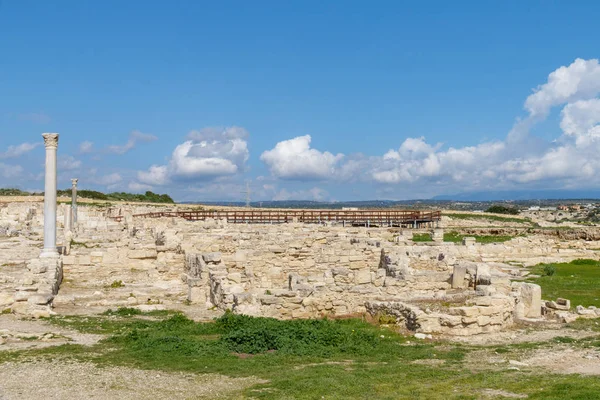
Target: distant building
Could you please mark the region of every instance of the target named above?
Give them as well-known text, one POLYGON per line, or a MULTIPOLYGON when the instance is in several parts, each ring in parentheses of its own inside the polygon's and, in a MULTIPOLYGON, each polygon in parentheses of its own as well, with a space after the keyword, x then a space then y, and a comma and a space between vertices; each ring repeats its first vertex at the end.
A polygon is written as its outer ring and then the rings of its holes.
POLYGON ((358 207, 342 207, 342 211, 357 211, 359 210, 358 207))

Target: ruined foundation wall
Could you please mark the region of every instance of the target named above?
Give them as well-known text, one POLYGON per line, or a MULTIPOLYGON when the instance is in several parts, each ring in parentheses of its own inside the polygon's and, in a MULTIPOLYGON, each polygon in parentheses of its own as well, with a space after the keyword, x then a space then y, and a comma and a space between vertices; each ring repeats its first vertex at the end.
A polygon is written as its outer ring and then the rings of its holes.
MULTIPOLYGON (((600 247, 594 242, 564 242, 555 238, 524 237, 500 244, 413 243, 409 234, 386 228, 356 228, 295 224, 273 225, 234 225, 221 221, 190 222, 171 218, 154 219, 132 218, 146 206, 122 208, 79 207, 79 220, 63 260, 64 280, 53 302, 57 310, 73 310, 92 307, 147 306, 175 307, 189 302, 189 307, 229 309, 246 314, 289 318, 355 314, 365 312, 390 314, 414 328, 427 333, 469 334, 501 329, 511 324, 515 315, 525 316, 533 307, 523 300, 532 294, 510 279, 519 279, 523 271, 511 262, 527 264, 583 258, 597 258, 596 252, 586 249, 600 247), (125 216, 120 223, 109 217, 117 215, 125 216)), ((2 247, 30 249, 41 246, 41 237, 36 232, 43 216, 34 203, 27 209, 22 205, 0 208, 0 215, 20 233, 0 241, 2 247)), ((16 264, 7 274, 0 268, 0 292, 15 294, 27 272, 26 257, 18 258, 15 251, 6 253, 16 264)), ((58 206, 59 242, 67 243, 61 229, 67 207, 58 206)))

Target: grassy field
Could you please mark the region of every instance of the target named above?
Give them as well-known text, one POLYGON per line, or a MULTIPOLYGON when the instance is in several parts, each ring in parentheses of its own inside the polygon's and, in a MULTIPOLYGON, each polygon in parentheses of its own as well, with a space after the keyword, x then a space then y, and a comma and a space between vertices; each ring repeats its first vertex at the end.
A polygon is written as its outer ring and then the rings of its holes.
MULTIPOLYGON (((108 338, 93 347, 68 345, 32 351, 0 352, 0 361, 34 358, 71 359, 93 362, 100 366, 117 365, 164 371, 181 371, 197 373, 217 373, 233 377, 256 376, 268 381, 240 391, 234 398, 279 399, 460 399, 504 398, 484 395, 490 391, 501 391, 537 399, 596 399, 600 388, 600 378, 557 375, 534 369, 515 370, 506 365, 493 369, 477 367, 466 361, 472 351, 508 354, 515 358, 525 348, 546 348, 558 342, 485 347, 460 345, 436 341, 421 341, 400 335, 386 327, 369 324, 359 319, 341 320, 305 320, 283 321, 226 314, 212 323, 196 323, 177 313, 163 312, 140 316, 138 311, 122 309, 116 312, 94 317, 52 317, 52 323, 86 332, 108 334, 108 338)), ((570 340, 569 345, 600 347, 600 341, 597 337, 580 342, 570 340)), ((579 328, 597 330, 598 326, 588 325, 579 328)))
MULTIPOLYGON (((502 235, 462 235, 456 232, 449 232, 444 234, 444 242, 448 242, 461 243, 464 237, 474 237, 477 243, 497 243, 504 242, 510 240, 514 238, 514 236, 502 235)), ((421 234, 413 234, 413 242, 431 242, 432 240, 430 233, 423 233, 421 234)))
POLYGON ((575 260, 569 263, 545 264, 541 264, 532 268, 532 273, 542 276, 531 281, 541 286, 543 298, 553 300, 559 297, 568 298, 573 306, 581 305, 586 306, 595 306, 600 307, 600 262, 593 260, 583 260, 575 260))
POLYGON ((498 215, 480 214, 456 213, 443 213, 443 215, 449 217, 453 219, 462 219, 481 220, 490 221, 505 222, 509 222, 525 224, 531 224, 531 220, 527 218, 522 218, 503 216, 498 215))

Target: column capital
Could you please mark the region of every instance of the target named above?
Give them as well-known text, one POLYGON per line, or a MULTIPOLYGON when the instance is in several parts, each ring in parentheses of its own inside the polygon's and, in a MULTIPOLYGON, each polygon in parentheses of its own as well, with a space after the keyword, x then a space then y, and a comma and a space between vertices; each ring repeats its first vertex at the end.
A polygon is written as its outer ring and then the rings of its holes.
POLYGON ((44 139, 45 146, 47 149, 52 148, 56 149, 58 145, 58 141, 59 135, 58 133, 43 133, 42 135, 44 139))
POLYGON ((78 182, 78 178, 73 178, 72 180, 71 178, 72 186, 75 187, 76 187, 78 182))

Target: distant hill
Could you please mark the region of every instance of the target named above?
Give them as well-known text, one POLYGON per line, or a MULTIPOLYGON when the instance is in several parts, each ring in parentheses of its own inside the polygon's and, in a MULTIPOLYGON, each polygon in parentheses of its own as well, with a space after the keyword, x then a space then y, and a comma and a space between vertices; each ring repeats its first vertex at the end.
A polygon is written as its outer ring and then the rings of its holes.
POLYGON ((511 201, 546 199, 550 200, 569 199, 600 199, 600 190, 534 190, 528 191, 522 190, 520 191, 499 191, 477 192, 467 192, 449 195, 442 195, 433 197, 432 200, 447 201, 502 201, 513 200, 511 201))

